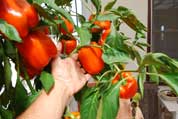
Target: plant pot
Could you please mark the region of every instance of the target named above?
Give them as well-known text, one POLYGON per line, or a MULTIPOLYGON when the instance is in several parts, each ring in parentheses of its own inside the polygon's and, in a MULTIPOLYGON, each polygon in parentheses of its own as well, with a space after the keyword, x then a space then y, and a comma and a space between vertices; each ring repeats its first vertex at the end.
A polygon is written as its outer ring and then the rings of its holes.
POLYGON ((178 96, 177 96, 170 90, 161 90, 159 93, 160 97, 165 100, 170 101, 177 101, 178 100, 178 96))

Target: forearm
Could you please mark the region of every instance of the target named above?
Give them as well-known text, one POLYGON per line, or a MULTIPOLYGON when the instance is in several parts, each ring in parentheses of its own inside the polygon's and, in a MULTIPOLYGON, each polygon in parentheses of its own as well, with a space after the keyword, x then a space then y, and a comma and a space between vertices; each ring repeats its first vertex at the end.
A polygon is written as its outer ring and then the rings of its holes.
POLYGON ((64 111, 66 105, 70 97, 66 87, 60 83, 55 83, 54 87, 53 88, 49 94, 48 94, 43 90, 40 95, 34 103, 32 103, 30 107, 17 118, 18 119, 59 119, 61 118, 64 111))

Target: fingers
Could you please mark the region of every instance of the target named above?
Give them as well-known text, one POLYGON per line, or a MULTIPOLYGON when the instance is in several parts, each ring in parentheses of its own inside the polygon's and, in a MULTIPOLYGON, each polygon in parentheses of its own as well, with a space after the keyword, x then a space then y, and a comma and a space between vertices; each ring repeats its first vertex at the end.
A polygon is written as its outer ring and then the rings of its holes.
POLYGON ((61 60, 61 59, 60 55, 62 50, 62 46, 61 42, 58 42, 56 46, 57 50, 57 53, 55 58, 54 58, 52 63, 57 61, 60 60, 61 60))
POLYGON ((57 49, 57 57, 60 56, 62 50, 62 46, 61 42, 58 42, 57 47, 56 45, 57 49))
POLYGON ((77 59, 78 61, 78 54, 76 54, 78 53, 74 54, 70 57, 76 61, 77 59))
POLYGON ((91 79, 93 77, 89 74, 85 74, 86 79, 87 81, 91 79))
POLYGON ((85 74, 85 77, 82 78, 80 82, 80 86, 82 86, 83 87, 90 78, 91 80, 91 75, 89 74, 85 74))

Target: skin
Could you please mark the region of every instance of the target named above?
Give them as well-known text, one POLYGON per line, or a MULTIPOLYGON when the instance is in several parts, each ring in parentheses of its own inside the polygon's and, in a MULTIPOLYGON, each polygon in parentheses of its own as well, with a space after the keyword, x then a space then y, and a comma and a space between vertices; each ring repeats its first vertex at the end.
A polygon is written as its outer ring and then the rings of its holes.
MULTIPOLYGON (((52 74, 55 80, 55 84, 49 94, 47 94, 43 89, 40 95, 36 100, 36 101, 32 103, 28 109, 24 111, 21 115, 16 118, 19 119, 61 119, 65 108, 71 96, 80 90, 91 76, 89 74, 85 74, 84 70, 80 68, 82 66, 76 61, 77 59, 77 55, 73 55, 72 57, 64 59, 62 59, 59 57, 57 57, 53 60, 52 65, 52 74)), ((120 109, 116 118, 117 119, 131 119, 131 107, 130 100, 128 99, 120 99, 120 109)), ((138 111, 136 115, 136 119, 143 119, 142 113, 141 112, 139 108, 138 111)), ((61 50, 61 44, 59 49, 61 50)))
MULTIPOLYGON (((62 116, 65 108, 69 100, 72 95, 80 90, 91 76, 89 74, 85 74, 85 72, 84 70, 80 68, 80 64, 76 61, 77 59, 77 55, 73 55, 72 57, 64 59, 62 59, 59 57, 57 57, 53 60, 52 65, 52 74, 55 80, 55 84, 52 89, 48 95, 43 89, 39 97, 31 104, 29 108, 22 113, 17 119, 61 119, 62 116)), ((61 43, 59 46, 59 53, 61 50, 61 43)))
MULTIPOLYGON (((130 111, 132 111, 130 99, 124 99, 120 98, 120 108, 117 115, 116 119, 132 119, 132 112, 130 111)), ((144 119, 141 111, 139 107, 137 107, 136 110, 136 115, 135 119, 144 119)))

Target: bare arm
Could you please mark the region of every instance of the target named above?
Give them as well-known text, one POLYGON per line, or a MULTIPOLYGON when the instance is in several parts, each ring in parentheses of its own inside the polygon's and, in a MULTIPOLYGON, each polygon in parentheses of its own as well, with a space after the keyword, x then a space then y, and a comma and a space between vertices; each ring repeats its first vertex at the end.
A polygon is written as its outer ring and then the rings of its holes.
POLYGON ((83 74, 85 73, 80 67, 76 60, 77 60, 77 55, 74 56, 70 58, 62 59, 59 57, 55 58, 52 64, 52 74, 55 80, 55 84, 49 94, 48 94, 43 90, 40 95, 37 99, 25 112, 20 115, 17 119, 59 119, 61 118, 64 111, 65 107, 68 102, 68 101, 71 96, 82 88, 86 82, 90 77, 90 75, 88 74, 83 74))

